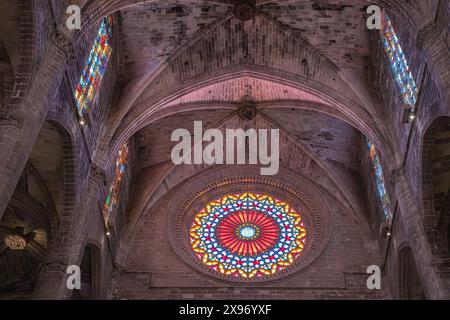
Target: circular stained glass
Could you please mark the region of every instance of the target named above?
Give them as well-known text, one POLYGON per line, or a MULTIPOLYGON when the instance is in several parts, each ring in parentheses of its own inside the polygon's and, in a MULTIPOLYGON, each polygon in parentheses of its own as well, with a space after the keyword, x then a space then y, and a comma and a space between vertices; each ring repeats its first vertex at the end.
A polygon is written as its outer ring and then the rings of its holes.
POLYGON ((307 233, 306 226, 301 217, 289 204, 268 195, 262 195, 250 193, 226 195, 219 200, 208 203, 195 217, 190 230, 190 238, 193 251, 204 265, 224 275, 243 279, 258 278, 272 275, 291 266, 302 252, 305 246, 307 233))

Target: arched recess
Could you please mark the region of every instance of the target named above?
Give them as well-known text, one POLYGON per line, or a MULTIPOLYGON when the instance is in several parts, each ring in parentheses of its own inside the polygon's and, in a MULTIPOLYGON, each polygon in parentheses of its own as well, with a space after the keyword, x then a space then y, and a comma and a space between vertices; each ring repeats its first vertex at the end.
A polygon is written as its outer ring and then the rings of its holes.
MULTIPOLYGON (((241 168, 238 170, 230 171, 226 178, 220 178, 216 170, 210 170, 203 175, 197 175, 172 190, 170 200, 165 211, 166 226, 165 231, 166 236, 176 254, 194 269, 201 272, 202 264, 190 250, 191 244, 188 238, 189 231, 193 218, 199 211, 204 204, 217 199, 224 195, 249 192, 253 193, 266 194, 276 197, 283 196, 285 200, 298 211, 303 213, 303 221, 310 227, 309 242, 304 251, 295 272, 305 268, 321 255, 331 237, 332 231, 330 205, 326 199, 321 188, 311 183, 304 183, 301 178, 296 176, 291 172, 286 171, 281 175, 275 178, 258 176, 257 171, 241 168), (189 195, 183 190, 190 190, 189 195)), ((276 276, 270 279, 272 280, 278 277, 276 276)))
POLYGON ((36 285, 45 271, 48 258, 57 240, 60 223, 64 216, 71 216, 74 209, 76 196, 75 187, 75 174, 71 134, 55 121, 46 121, 42 127, 12 197, 9 201, 5 215, 0 220, 0 250, 3 254, 0 258, 0 268, 8 268, 0 272, 10 280, 1 281, 5 286, 4 292, 17 291, 21 298, 31 298, 36 285), (11 257, 15 257, 11 263, 11 257))
MULTIPOLYGON (((125 233, 121 240, 121 246, 124 247, 131 241, 142 222, 146 214, 160 197, 190 177, 195 176, 201 176, 213 168, 206 166, 182 166, 174 167, 171 161, 167 161, 153 167, 141 171, 139 175, 135 201, 132 201, 133 205, 128 212, 128 222, 125 233)), ((351 196, 347 199, 349 192, 348 186, 352 184, 346 179, 341 180, 341 185, 340 185, 329 175, 327 171, 312 159, 318 160, 289 138, 286 141, 286 145, 282 144, 280 161, 290 168, 292 175, 308 179, 308 183, 319 185, 338 198, 349 211, 352 220, 360 227, 364 239, 367 245, 373 240, 373 235, 363 213, 366 211, 364 205, 355 200, 351 196), (290 158, 291 151, 296 156, 290 158), (344 187, 342 181, 346 181, 344 187)), ((217 175, 225 175, 231 170, 231 166, 219 166, 214 169, 217 175)), ((256 127, 267 127, 266 118, 260 118, 258 115, 256 127)), ((234 125, 243 128, 244 124, 232 117, 231 119, 235 119, 234 125)), ((350 188, 352 191, 358 190, 358 187, 354 188, 350 188)), ((282 131, 282 141, 284 141, 284 132, 282 131)), ((256 168, 248 166, 248 170, 256 168)))
MULTIPOLYGON (((306 146, 302 145, 295 145, 296 138, 284 130, 282 126, 273 122, 264 115, 269 108, 278 109, 302 109, 314 111, 319 111, 319 113, 331 115, 336 119, 340 119, 335 115, 339 113, 333 108, 325 104, 320 104, 316 99, 314 102, 292 100, 292 101, 280 99, 280 101, 255 103, 254 105, 258 108, 258 118, 259 124, 255 127, 271 127, 281 129, 281 133, 286 136, 293 145, 288 149, 293 150, 299 150, 295 158, 302 159, 300 155, 306 152, 313 159, 315 159, 319 168, 323 164, 326 169, 322 168, 326 172, 324 176, 329 175, 330 183, 326 184, 329 187, 337 185, 342 189, 334 194, 344 194, 344 203, 354 209, 349 210, 354 212, 354 218, 364 231, 367 234, 365 238, 369 244, 372 237, 363 213, 366 212, 365 204, 360 205, 358 198, 354 195, 360 187, 352 188, 348 186, 352 186, 348 179, 342 179, 342 176, 337 176, 338 172, 337 168, 326 165, 306 146), (341 184, 337 183, 341 180, 341 184)), ((149 122, 154 123, 156 127, 161 128, 161 124, 157 124, 159 120, 173 116, 182 117, 182 113, 186 113, 185 119, 189 118, 191 114, 202 110, 213 109, 216 113, 230 111, 229 117, 224 116, 223 122, 237 116, 237 111, 240 105, 237 101, 221 102, 209 102, 208 97, 203 101, 190 103, 187 95, 179 99, 174 101, 170 108, 164 109, 152 115, 149 122)), ((141 215, 146 204, 153 201, 159 195, 151 184, 139 185, 139 197, 128 213, 129 222, 127 226, 126 236, 132 237, 135 232, 135 228, 140 225, 137 219, 142 218, 141 215), (155 197, 151 194, 158 194, 155 197)), ((172 183, 180 177, 186 178, 186 174, 190 174, 190 170, 182 175, 179 171, 166 168, 158 167, 150 176, 142 181, 153 181, 161 178, 161 185, 165 186, 164 179, 172 183)), ((235 124, 238 127, 248 126, 250 124, 239 121, 235 124)), ((211 118, 211 125, 215 127, 222 127, 216 121, 211 118)), ((191 92, 198 99, 200 90, 191 92)), ((315 167, 315 174, 319 173, 319 169, 315 167)), ((307 94, 303 93, 303 99, 306 100, 307 94)), ((167 137, 167 143, 170 143, 170 137, 167 137)), ((174 123, 179 123, 175 117, 174 123)), ((287 90, 293 90, 289 86, 287 90)), ((155 138, 159 141, 161 137, 155 138)), ((311 96, 309 98, 313 99, 315 97, 311 96)), ((161 153, 166 154, 165 150, 161 153)), ((216 85, 222 85, 222 82, 216 85)), ((165 159, 159 159, 160 162, 165 159)), ((347 119, 347 123, 351 121, 347 119)), ((165 131, 169 128, 165 127, 165 131)), ((145 174, 141 173, 141 177, 145 174)), ((172 168, 171 164, 167 163, 172 168)), ((208 93, 209 89, 205 91, 208 93)))
POLYGON ((85 246, 80 266, 81 274, 81 290, 73 290, 71 298, 73 300, 92 300, 99 299, 100 288, 101 262, 101 250, 98 244, 90 243, 85 246))
POLYGON ((48 120, 43 125, 28 160, 28 166, 33 167, 35 172, 40 176, 41 182, 47 188, 50 198, 44 202, 52 202, 59 218, 63 215, 70 214, 74 208, 76 182, 74 156, 72 137, 70 133, 60 123, 53 120, 48 120))
POLYGON ((421 200, 425 229, 429 238, 433 252, 436 256, 445 256, 450 257, 450 253, 448 244, 449 240, 450 210, 449 200, 450 190, 450 117, 440 117, 434 121, 426 131, 423 138, 422 147, 422 172, 420 177, 422 189, 422 198, 421 200))
POLYGON ((425 293, 423 289, 415 261, 410 247, 403 247, 398 254, 398 282, 399 298, 403 300, 421 300, 426 299, 425 293))

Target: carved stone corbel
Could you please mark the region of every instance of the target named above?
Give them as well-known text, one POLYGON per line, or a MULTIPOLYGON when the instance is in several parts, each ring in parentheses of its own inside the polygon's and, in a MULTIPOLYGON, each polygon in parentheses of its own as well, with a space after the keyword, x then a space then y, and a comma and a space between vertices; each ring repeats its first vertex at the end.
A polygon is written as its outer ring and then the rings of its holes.
POLYGON ((57 48, 62 51, 68 60, 74 60, 76 56, 75 53, 74 49, 72 45, 72 38, 68 36, 62 32, 58 30, 56 30, 52 36, 52 41, 57 48))
POLYGON ((95 164, 92 164, 91 167, 91 176, 93 180, 94 183, 103 184, 105 187, 107 184, 106 171, 102 168, 99 166, 95 164))

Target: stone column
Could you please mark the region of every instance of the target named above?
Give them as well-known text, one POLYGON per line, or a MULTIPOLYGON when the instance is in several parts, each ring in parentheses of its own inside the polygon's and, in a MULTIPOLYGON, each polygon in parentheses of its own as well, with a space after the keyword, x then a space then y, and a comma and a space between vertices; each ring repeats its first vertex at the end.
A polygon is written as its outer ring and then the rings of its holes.
POLYGON ((82 191, 80 204, 74 214, 63 215, 60 222, 60 227, 50 246, 46 264, 41 273, 40 279, 34 291, 33 295, 33 299, 58 300, 70 299, 72 295, 72 290, 67 289, 67 280, 69 275, 66 273, 68 266, 73 265, 80 266, 82 260, 87 238, 88 223, 93 220, 91 214, 97 211, 95 207, 98 201, 97 197, 99 186, 105 182, 106 178, 105 172, 92 164, 90 171, 86 187, 82 191))
POLYGON ((426 56, 428 66, 436 82, 441 89, 442 97, 449 104, 450 86, 450 73, 449 69, 450 53, 447 42, 448 22, 448 0, 440 0, 437 10, 436 19, 422 28, 418 33, 417 40, 418 47, 423 50, 426 56))
POLYGON ((404 168, 393 172, 392 179, 394 183, 395 192, 399 207, 408 235, 409 241, 417 266, 422 284, 429 299, 449 299, 450 296, 443 280, 435 270, 433 266, 433 256, 431 251, 431 247, 427 239, 422 217, 412 188, 409 184, 408 178, 404 168))
POLYGON ((7 104, 0 112, 0 219, 2 218, 13 192, 25 166, 44 121, 49 108, 49 101, 57 91, 62 79, 67 58, 68 41, 58 39, 49 45, 44 58, 37 73, 35 74, 29 90, 26 96, 19 105, 7 104))

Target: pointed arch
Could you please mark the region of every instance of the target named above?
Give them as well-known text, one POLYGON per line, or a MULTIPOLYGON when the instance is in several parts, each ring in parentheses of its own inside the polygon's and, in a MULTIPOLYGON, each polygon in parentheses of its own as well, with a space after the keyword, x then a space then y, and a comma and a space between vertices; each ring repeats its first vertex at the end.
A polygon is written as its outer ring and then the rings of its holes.
POLYGON ((448 200, 450 192, 450 178, 449 169, 447 164, 450 157, 450 117, 441 117, 433 121, 426 131, 423 137, 421 149, 421 172, 418 185, 421 186, 421 198, 420 200, 425 228, 435 254, 439 255, 446 254, 450 254, 447 241, 448 235, 448 226, 450 223, 450 212, 448 204, 448 200))
POLYGON ((422 300, 426 299, 425 293, 423 289, 413 254, 411 248, 407 247, 404 247, 398 251, 398 269, 397 274, 398 284, 399 298, 403 300, 422 300))

